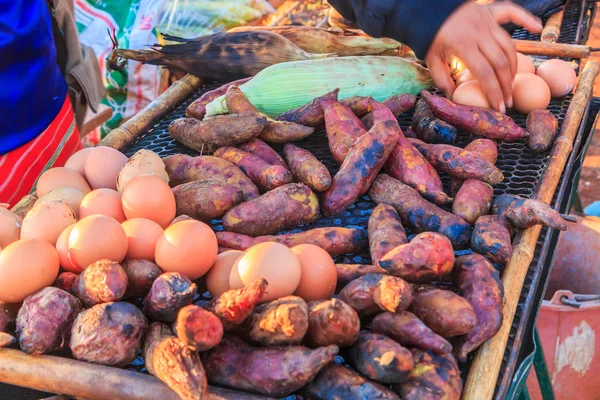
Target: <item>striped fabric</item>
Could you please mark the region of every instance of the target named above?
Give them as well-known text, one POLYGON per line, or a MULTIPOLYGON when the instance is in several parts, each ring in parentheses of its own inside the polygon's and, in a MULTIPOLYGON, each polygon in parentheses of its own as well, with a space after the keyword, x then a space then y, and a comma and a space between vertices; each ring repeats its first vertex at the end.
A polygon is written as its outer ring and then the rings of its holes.
POLYGON ((68 96, 67 96, 59 113, 48 127, 41 134, 31 141, 9 153, 0 156, 0 203, 7 203, 13 206, 24 196, 34 191, 38 177, 49 168, 63 166, 71 155, 80 149, 80 140, 73 110, 68 96))

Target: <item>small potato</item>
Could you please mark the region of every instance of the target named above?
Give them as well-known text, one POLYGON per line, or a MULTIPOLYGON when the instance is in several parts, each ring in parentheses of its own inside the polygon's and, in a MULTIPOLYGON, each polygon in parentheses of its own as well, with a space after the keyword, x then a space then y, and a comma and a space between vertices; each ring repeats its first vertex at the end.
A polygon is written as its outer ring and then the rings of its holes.
POLYGON ((342 347, 346 347, 352 345, 358 337, 360 329, 360 321, 357 312, 338 298, 324 301, 318 300, 309 303, 309 328, 306 336, 306 340, 309 345, 313 347, 326 346, 333 344, 342 347))
POLYGON ((86 308, 97 304, 106 303, 121 300, 125 294, 128 281, 127 275, 121 266, 116 262, 108 260, 100 260, 92 264, 83 271, 78 282, 78 296, 86 308))
POLYGON ((172 323, 176 320, 179 310, 185 306, 191 304, 197 291, 197 286, 193 283, 185 276, 175 272, 169 272, 161 275, 154 281, 150 290, 144 301, 144 312, 155 321, 172 323))
POLYGON ((369 378, 382 383, 387 384, 401 383, 407 378, 413 368, 413 361, 411 352, 393 340, 383 335, 365 332, 360 334, 356 343, 351 347, 349 352, 351 363, 364 375, 369 378))
POLYGON ((127 260, 122 263, 122 266, 127 275, 127 285, 126 296, 131 297, 144 296, 148 293, 154 282, 162 273, 161 269, 156 264, 151 261, 145 260, 127 260))
POLYGON ((76 274, 72 272, 61 272, 54 283, 54 286, 71 294, 74 296, 78 297, 78 286, 80 275, 76 274))
POLYGON ((143 175, 155 175, 161 178, 167 183, 169 183, 169 177, 166 171, 165 165, 161 158, 155 153, 149 150, 141 149, 132 156, 129 159, 117 176, 117 191, 122 192, 127 183, 136 176, 143 175))
POLYGON ((555 116, 548 110, 543 110, 541 109, 532 111, 528 116, 526 122, 526 126, 529 133, 529 137, 528 139, 530 148, 537 152, 545 152, 553 144, 558 128, 558 122, 555 116))

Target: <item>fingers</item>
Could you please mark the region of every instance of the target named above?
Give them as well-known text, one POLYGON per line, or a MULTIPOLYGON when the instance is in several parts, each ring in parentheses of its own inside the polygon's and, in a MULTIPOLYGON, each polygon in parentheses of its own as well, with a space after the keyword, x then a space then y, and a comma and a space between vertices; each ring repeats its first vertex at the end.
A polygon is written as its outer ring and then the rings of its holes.
POLYGON ((512 107, 512 84, 514 75, 512 71, 516 71, 517 58, 515 50, 509 55, 509 51, 505 51, 497 39, 502 30, 497 28, 497 32, 493 32, 493 27, 490 32, 489 36, 485 37, 479 42, 479 46, 483 54, 487 59, 491 66, 494 70, 495 76, 499 84, 502 91, 504 102, 509 108, 512 107))
POLYGON ((431 55, 426 57, 426 62, 430 72, 432 78, 437 87, 444 92, 447 97, 451 98, 453 93, 456 88, 455 84, 450 75, 450 70, 448 65, 443 58, 437 55, 431 55))
POLYGON ((494 68, 489 61, 482 49, 476 47, 466 51, 462 58, 469 69, 478 80, 483 92, 486 96, 491 108, 504 113, 506 112, 506 108, 503 91, 500 84, 494 68))
POLYGON ((501 25, 511 23, 520 26, 533 33, 538 33, 542 31, 543 27, 541 20, 523 8, 511 2, 500 2, 489 5, 488 8, 496 20, 497 23, 501 25))

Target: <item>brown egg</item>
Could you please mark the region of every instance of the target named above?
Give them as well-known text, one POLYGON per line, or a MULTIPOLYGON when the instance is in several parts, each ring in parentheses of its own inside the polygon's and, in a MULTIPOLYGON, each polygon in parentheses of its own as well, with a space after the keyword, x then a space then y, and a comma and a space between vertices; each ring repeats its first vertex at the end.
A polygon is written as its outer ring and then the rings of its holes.
POLYGON ((46 241, 39 239, 28 239, 15 241, 0 252, 0 302, 15 303, 21 302, 28 296, 52 284, 58 275, 59 267, 59 258, 56 249, 46 241))
POLYGON ((461 71, 456 78, 456 85, 459 86, 469 81, 473 81, 477 79, 474 76, 470 71, 471 70, 466 69, 466 70, 461 71))
MULTIPOLYGON (((168 227, 159 238, 156 245, 155 256, 156 264, 165 272, 178 272, 193 280, 197 279, 205 274, 214 263, 217 255, 218 247, 216 236, 210 227, 203 222, 192 220, 185 220, 176 223, 168 227)), ((140 177, 133 179, 131 184, 140 177)), ((164 183, 160 178, 154 177, 164 183)), ((123 195, 125 196, 126 188, 123 195)))
POLYGON ((324 250, 316 245, 308 244, 303 244, 291 248, 291 251, 298 257, 301 267, 301 275, 300 282, 294 294, 302 298, 306 301, 329 299, 333 296, 337 282, 337 271, 335 263, 330 255, 324 250))
POLYGON ((517 74, 513 83, 513 95, 514 109, 524 114, 527 114, 536 109, 545 109, 549 104, 551 96, 550 89, 544 80, 535 74, 526 73, 522 74, 517 74))
POLYGON ((75 224, 72 224, 63 231, 60 235, 57 241, 56 245, 56 249, 58 253, 59 258, 61 267, 67 271, 72 272, 77 274, 81 273, 83 269, 73 263, 69 255, 69 238, 75 224))
POLYGON ((28 212, 23 220, 21 231, 21 239, 42 239, 55 246, 58 239, 63 230, 77 221, 73 211, 67 203, 61 200, 54 201, 45 201, 39 202, 28 212))
POLYGON ((102 215, 91 215, 80 220, 73 228, 69 236, 69 257, 74 265, 82 269, 86 268, 91 264, 97 261, 105 259, 117 262, 123 261, 127 253, 128 240, 124 230, 119 222, 110 217, 102 215))
POLYGON ((133 178, 124 189, 122 195, 122 203, 124 212, 127 219, 138 218, 145 218, 150 219, 156 222, 164 228, 166 228, 174 218, 176 213, 176 204, 174 195, 168 184, 158 176, 148 175, 144 175, 133 178))
POLYGON ((517 73, 530 73, 535 74, 536 70, 535 66, 532 61, 530 57, 521 53, 517 53, 518 60, 517 69, 517 73))
POLYGON ((43 201, 48 201, 61 200, 66 202, 70 206, 74 213, 76 218, 79 218, 79 213, 80 205, 82 201, 85 196, 82 192, 76 189, 72 188, 62 188, 58 189, 55 189, 47 193, 36 201, 36 204, 43 201))
POLYGON ((126 259, 135 260, 145 260, 154 261, 156 244, 159 238, 164 232, 163 228, 154 221, 142 218, 135 218, 126 221, 121 224, 128 238, 128 249, 126 259))
POLYGON ((561 97, 570 93, 574 88, 576 81, 576 73, 569 63, 558 59, 552 59, 544 62, 537 68, 537 75, 543 79, 546 82, 550 89, 552 97, 561 97))
POLYGON ((80 217, 84 218, 91 215, 99 214, 108 216, 115 219, 120 223, 124 222, 126 218, 123 210, 121 194, 116 191, 111 189, 102 188, 91 191, 82 201, 80 207, 80 217))
POLYGON ((0 207, 0 247, 4 248, 10 244, 14 242, 20 238, 20 234, 22 222, 22 219, 11 211, 3 207, 0 207))
POLYGON ((236 250, 229 250, 217 255, 215 262, 206 275, 205 279, 206 287, 213 298, 222 294, 230 289, 229 282, 231 271, 235 263, 242 253, 244 252, 236 250))
POLYGON ((231 288, 236 288, 232 284, 232 275, 235 275, 234 271, 237 271, 243 285, 249 284, 257 279, 262 278, 266 279, 268 284, 265 295, 261 301, 262 303, 270 301, 293 294, 299 285, 301 277, 301 268, 299 259, 287 246, 274 242, 265 242, 253 246, 245 251, 236 262, 233 267, 230 277, 230 284, 231 288))
POLYGON ((83 193, 85 195, 92 190, 82 175, 73 170, 62 167, 52 168, 43 173, 38 180, 36 190, 38 197, 42 197, 47 193, 53 190, 68 187, 76 189, 83 193))
POLYGON ((65 167, 74 170, 80 174, 85 178, 85 163, 87 159, 91 152, 95 150, 95 147, 88 147, 90 148, 85 148, 73 154, 67 161, 64 166, 65 167))
POLYGON ((85 175, 92 189, 105 188, 116 190, 117 187, 116 180, 118 173, 127 161, 127 157, 119 151, 109 147, 101 146, 95 148, 87 157, 85 164, 85 175))
POLYGON ((455 103, 472 106, 476 106, 489 108, 489 104, 480 86, 478 81, 473 80, 464 83, 457 88, 454 93, 452 99, 455 103))

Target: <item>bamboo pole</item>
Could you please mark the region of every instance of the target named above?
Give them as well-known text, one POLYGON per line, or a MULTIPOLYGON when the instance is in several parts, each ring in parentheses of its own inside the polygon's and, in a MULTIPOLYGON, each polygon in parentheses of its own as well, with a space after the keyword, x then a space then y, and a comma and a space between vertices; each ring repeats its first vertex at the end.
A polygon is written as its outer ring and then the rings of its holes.
POLYGON ((563 9, 552 15, 548 19, 546 25, 543 30, 541 36, 541 41, 547 43, 554 43, 558 41, 560 34, 564 13, 564 7, 563 9))
POLYGON ((22 218, 24 218, 27 213, 33 206, 38 199, 38 198, 35 194, 31 194, 23 197, 11 210, 15 214, 22 218))
POLYGON ((112 130, 100 143, 101 146, 108 146, 123 151, 159 119, 172 110, 182 102, 190 97, 196 90, 200 88, 203 82, 201 78, 188 74, 180 80, 171 85, 168 89, 137 114, 118 128, 112 130))
MULTIPOLYGON (((541 226, 537 225, 524 231, 517 239, 513 254, 504 271, 502 279, 505 291, 505 301, 503 313, 503 323, 498 333, 491 339, 482 345, 475 356, 465 386, 463 394, 463 400, 483 400, 492 399, 515 313, 526 275, 534 255, 535 246, 541 231, 541 226)), ((563 122, 560 133, 555 142, 547 168, 533 198, 546 203, 551 202, 572 148, 573 142, 582 120, 587 105, 592 95, 594 81, 600 72, 600 64, 594 61, 588 61, 581 75, 578 86, 563 122)))
POLYGON ((591 52, 591 47, 582 45, 578 45, 558 43, 547 43, 534 41, 518 40, 513 40, 517 51, 524 54, 568 58, 575 58, 580 59, 589 57, 591 52))

